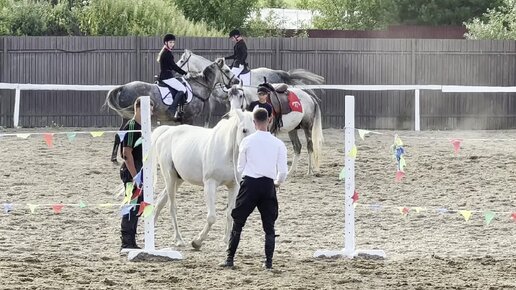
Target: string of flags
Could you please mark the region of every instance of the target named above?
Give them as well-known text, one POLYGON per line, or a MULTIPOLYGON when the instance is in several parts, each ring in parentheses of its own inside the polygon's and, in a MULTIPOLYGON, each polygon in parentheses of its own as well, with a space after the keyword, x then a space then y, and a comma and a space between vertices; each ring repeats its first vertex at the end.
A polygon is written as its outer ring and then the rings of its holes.
MULTIPOLYGON (((0 139, 4 137, 14 137, 22 139, 27 139, 32 136, 42 136, 44 141, 49 148, 53 148, 54 138, 57 135, 65 135, 69 142, 73 142, 78 134, 85 134, 90 135, 95 138, 102 137, 106 133, 117 133, 121 141, 124 139, 126 133, 131 132, 141 132, 141 130, 127 130, 125 131, 86 131, 64 132, 54 132, 32 133, 8 133, 6 134, 0 133, 0 139)), ((141 144, 143 139, 141 137, 136 141, 135 146, 141 144)))

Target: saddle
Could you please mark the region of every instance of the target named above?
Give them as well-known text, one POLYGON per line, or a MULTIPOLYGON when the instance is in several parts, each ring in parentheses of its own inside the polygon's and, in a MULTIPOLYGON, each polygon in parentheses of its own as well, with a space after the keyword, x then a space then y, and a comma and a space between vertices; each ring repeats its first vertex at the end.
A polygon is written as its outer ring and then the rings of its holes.
POLYGON ((289 103, 289 93, 287 84, 282 83, 280 84, 276 84, 272 85, 274 89, 274 92, 271 92, 270 98, 270 102, 272 106, 275 115, 282 115, 290 113, 292 110, 289 103))

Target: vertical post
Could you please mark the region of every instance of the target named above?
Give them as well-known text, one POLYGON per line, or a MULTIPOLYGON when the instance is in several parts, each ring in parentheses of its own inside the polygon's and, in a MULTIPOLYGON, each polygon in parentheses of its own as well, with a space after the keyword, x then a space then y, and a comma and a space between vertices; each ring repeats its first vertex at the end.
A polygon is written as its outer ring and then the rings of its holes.
POLYGON ((280 70, 282 69, 282 66, 281 59, 282 61, 280 47, 280 43, 282 39, 280 37, 276 37, 275 40, 275 57, 274 61, 275 63, 273 67, 275 67, 275 69, 280 70))
POLYGON ((15 91, 15 100, 13 116, 13 126, 14 128, 18 128, 19 126, 19 121, 20 103, 20 95, 21 93, 19 87, 17 87, 15 91))
POLYGON ((135 74, 136 80, 143 81, 142 79, 141 64, 141 38, 138 36, 134 36, 135 48, 135 53, 136 55, 134 59, 136 63, 135 64, 135 70, 136 70, 135 74))
POLYGON ((417 89, 415 91, 415 131, 420 131, 420 91, 421 90, 417 89))
POLYGON ((355 252, 355 215, 352 198, 355 190, 355 158, 349 155, 355 144, 355 101, 354 96, 346 95, 345 98, 345 170, 345 239, 344 256, 353 257, 355 252))
MULTIPOLYGON (((143 96, 141 99, 141 118, 142 136, 143 140, 142 144, 143 158, 143 183, 144 201, 149 204, 154 205, 153 198, 154 193, 153 190, 152 160, 149 156, 151 145, 151 121, 150 96, 143 96)), ((145 251, 151 251, 155 249, 154 232, 154 216, 153 214, 146 218, 145 219, 145 251)))

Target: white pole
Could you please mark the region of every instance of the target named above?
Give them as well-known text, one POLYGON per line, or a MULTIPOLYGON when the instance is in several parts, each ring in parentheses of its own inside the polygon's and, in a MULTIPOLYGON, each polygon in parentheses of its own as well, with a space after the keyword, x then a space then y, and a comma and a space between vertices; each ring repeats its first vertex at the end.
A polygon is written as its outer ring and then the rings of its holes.
POLYGON ((15 93, 15 102, 14 107, 13 122, 14 128, 18 128, 19 126, 19 121, 20 103, 20 95, 21 93, 19 88, 16 88, 15 93))
POLYGON ((420 131, 420 91, 421 90, 417 89, 415 91, 415 131, 420 131))
POLYGON ((355 157, 349 156, 355 144, 355 104, 354 96, 346 95, 345 100, 345 167, 345 241, 344 254, 348 257, 353 257, 355 253, 355 215, 352 198, 355 190, 355 157))
MULTIPOLYGON (((151 121, 150 96, 143 96, 141 99, 141 118, 142 136, 143 140, 142 144, 143 148, 142 147, 144 161, 143 162, 143 182, 144 202, 152 205, 154 204, 153 199, 153 178, 151 170, 152 162, 151 158, 148 158, 151 146, 151 121)), ((145 250, 150 251, 155 249, 154 230, 154 214, 149 215, 151 216, 145 218, 145 250)))

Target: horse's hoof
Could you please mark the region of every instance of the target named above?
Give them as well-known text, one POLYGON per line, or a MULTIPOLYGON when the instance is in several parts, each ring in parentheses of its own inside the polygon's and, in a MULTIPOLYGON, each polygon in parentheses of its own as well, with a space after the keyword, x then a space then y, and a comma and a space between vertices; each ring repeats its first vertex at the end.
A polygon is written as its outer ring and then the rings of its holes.
POLYGON ((196 250, 200 250, 200 249, 202 245, 201 243, 196 243, 196 241, 192 241, 191 244, 192 247, 196 250))

